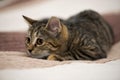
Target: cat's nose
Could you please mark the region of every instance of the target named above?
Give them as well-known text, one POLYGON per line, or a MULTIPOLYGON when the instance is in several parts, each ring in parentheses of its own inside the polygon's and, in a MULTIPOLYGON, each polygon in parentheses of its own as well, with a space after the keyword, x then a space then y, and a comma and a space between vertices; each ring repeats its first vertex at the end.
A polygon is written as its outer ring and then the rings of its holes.
POLYGON ((27 50, 31 53, 33 51, 31 50, 27 50))

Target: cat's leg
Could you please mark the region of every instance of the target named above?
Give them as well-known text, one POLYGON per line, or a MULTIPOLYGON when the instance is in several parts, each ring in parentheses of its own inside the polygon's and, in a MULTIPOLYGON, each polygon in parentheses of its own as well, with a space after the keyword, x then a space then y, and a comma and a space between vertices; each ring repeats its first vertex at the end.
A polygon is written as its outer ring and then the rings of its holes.
POLYGON ((95 43, 93 44, 92 44, 84 46, 78 50, 83 54, 86 55, 86 56, 91 58, 91 60, 101 59, 102 58, 106 58, 107 56, 106 51, 107 53, 107 51, 102 50, 101 46, 99 44, 95 43))
POLYGON ((47 59, 48 60, 54 60, 61 61, 66 60, 64 58, 56 54, 53 54, 53 53, 49 55, 47 59))
MULTIPOLYGON (((91 60, 101 59, 102 58, 106 58, 107 57, 106 52, 107 54, 107 49, 105 50, 104 48, 104 51, 102 47, 105 46, 100 44, 93 38, 91 39, 86 39, 88 38, 84 39, 82 43, 84 44, 77 50, 81 53, 81 54, 91 58, 91 60)), ((86 57, 85 59, 87 59, 86 57)), ((80 54, 80 56, 81 56, 81 55, 80 54)))
POLYGON ((79 50, 82 51, 80 52, 87 56, 91 58, 91 60, 95 60, 103 58, 106 58, 107 57, 106 53, 104 53, 98 50, 99 51, 96 51, 88 49, 83 49, 79 50))

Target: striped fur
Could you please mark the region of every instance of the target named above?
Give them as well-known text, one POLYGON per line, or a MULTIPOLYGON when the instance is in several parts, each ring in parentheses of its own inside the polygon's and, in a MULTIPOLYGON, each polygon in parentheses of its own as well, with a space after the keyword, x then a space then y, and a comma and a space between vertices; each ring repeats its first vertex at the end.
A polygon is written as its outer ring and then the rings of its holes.
POLYGON ((76 15, 71 17, 66 20, 59 19, 55 17, 49 18, 51 19, 38 20, 34 20, 30 18, 23 16, 25 19, 30 25, 26 39, 26 47, 28 51, 28 55, 32 57, 43 59, 53 60, 57 60, 61 61, 66 60, 94 60, 98 59, 105 58, 107 57, 107 53, 110 49, 113 43, 113 41, 114 39, 112 30, 110 26, 97 12, 90 10, 86 10, 76 15))

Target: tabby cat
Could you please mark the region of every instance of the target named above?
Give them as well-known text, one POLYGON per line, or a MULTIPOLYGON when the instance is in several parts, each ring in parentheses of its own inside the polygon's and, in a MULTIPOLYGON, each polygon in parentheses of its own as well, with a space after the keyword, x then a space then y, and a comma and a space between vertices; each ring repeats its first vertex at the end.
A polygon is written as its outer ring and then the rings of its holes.
POLYGON ((91 10, 86 10, 82 12, 65 20, 60 19, 56 17, 52 17, 49 19, 38 20, 34 20, 25 16, 22 17, 28 22, 29 26, 28 32, 26 38, 25 44, 27 49, 27 54, 31 57, 43 59, 52 60, 57 60, 61 61, 68 60, 95 60, 108 57, 107 56, 107 53, 110 49, 112 45, 113 41, 113 33, 111 28, 107 22, 96 12, 91 10))

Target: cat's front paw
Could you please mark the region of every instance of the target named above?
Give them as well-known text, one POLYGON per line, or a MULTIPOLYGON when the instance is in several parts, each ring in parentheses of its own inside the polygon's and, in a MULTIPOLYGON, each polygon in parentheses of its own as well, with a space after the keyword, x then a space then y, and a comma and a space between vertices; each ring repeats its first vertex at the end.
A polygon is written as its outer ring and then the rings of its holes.
POLYGON ((48 56, 47 60, 56 60, 56 55, 54 54, 52 54, 48 56))
POLYGON ((52 54, 48 56, 47 60, 53 60, 58 61, 62 61, 65 60, 61 57, 55 54, 52 54))

